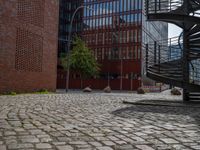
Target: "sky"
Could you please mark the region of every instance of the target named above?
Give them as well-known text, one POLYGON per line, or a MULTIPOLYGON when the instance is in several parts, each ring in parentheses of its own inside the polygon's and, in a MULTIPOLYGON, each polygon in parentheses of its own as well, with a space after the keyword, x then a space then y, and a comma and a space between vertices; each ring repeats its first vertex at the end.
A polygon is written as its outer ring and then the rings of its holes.
POLYGON ((169 38, 179 36, 181 34, 182 30, 182 29, 175 25, 171 24, 169 24, 169 31, 168 32, 169 36, 168 34, 169 38))
MULTIPOLYGON (((182 31, 181 28, 178 27, 172 24, 169 24, 169 30, 168 35, 169 33, 169 38, 179 36, 182 31)), ((196 11, 195 14, 196 12, 195 16, 200 17, 200 11, 196 11)))

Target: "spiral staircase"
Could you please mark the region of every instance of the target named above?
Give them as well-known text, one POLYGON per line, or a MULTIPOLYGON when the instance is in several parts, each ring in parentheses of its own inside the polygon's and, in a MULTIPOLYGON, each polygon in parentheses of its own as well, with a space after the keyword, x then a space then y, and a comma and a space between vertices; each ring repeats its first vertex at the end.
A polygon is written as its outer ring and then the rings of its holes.
POLYGON ((195 101, 200 100, 200 12, 199 14, 200 6, 200 0, 146 0, 146 5, 147 21, 162 21, 175 24, 184 30, 179 37, 172 38, 164 41, 158 41, 146 44, 146 62, 147 76, 152 79, 161 82, 175 86, 183 88, 183 101, 195 101))

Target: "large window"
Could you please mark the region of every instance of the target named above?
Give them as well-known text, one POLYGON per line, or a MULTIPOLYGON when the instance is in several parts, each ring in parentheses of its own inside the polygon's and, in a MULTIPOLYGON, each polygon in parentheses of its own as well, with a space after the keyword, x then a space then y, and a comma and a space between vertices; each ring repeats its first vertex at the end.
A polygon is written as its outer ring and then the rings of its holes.
POLYGON ((93 50, 97 52, 96 58, 100 60, 105 59, 121 59, 123 54, 123 59, 132 59, 136 60, 140 59, 138 50, 136 45, 141 45, 141 37, 140 33, 142 20, 142 10, 140 10, 142 5, 142 0, 113 0, 103 1, 92 0, 94 1, 89 0, 85 0, 85 6, 93 9, 93 11, 89 10, 85 8, 84 11, 84 34, 86 38, 86 42, 93 50), (94 36, 97 35, 97 38, 94 36))

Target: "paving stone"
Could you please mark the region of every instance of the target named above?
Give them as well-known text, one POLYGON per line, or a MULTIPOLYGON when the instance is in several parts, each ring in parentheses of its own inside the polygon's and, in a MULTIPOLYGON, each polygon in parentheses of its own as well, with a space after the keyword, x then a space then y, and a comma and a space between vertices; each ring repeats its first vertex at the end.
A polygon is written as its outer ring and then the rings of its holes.
POLYGON ((0 150, 7 150, 6 147, 6 145, 0 145, 0 150))
POLYGON ((65 142, 53 142, 53 145, 65 145, 67 143, 65 142))
POLYGON ((111 141, 102 141, 105 145, 110 146, 117 145, 111 141))
POLYGON ((12 131, 5 131, 4 135, 7 136, 16 135, 16 132, 12 131))
MULTIPOLYGON (((0 144, 3 148, 0 147, 0 150, 5 148, 22 150, 37 149, 46 149, 50 150, 55 148, 81 150, 93 150, 97 149, 104 150, 124 150, 143 149, 170 150, 175 149, 180 150, 195 149, 199 149, 200 142, 200 126, 199 128, 200 109, 194 107, 200 107, 198 104, 184 107, 179 107, 174 105, 182 97, 176 97, 166 94, 153 93, 153 94, 138 95, 133 93, 92 93, 88 94, 76 92, 70 92, 67 94, 29 95, 5 96, 0 96, 0 144), (122 101, 126 100, 135 102, 140 101, 148 102, 158 100, 155 102, 150 102, 157 104, 159 99, 162 103, 163 99, 172 101, 173 107, 168 106, 164 107, 152 105, 147 106, 143 105, 131 105, 123 104, 122 101)), ((170 103, 165 101, 165 104, 170 103)))
POLYGON ((132 147, 134 146, 127 144, 129 145, 125 144, 127 145, 117 146, 115 146, 115 150, 131 150, 136 149, 132 147))
POLYGON ((51 142, 52 140, 53 139, 49 138, 45 137, 47 138, 41 138, 40 141, 44 143, 51 142))
POLYGON ((113 141, 119 145, 123 145, 128 143, 126 142, 121 140, 119 141, 113 141))
POLYGON ((17 140, 15 139, 8 139, 10 140, 5 140, 6 145, 13 144, 17 144, 17 140))
POLYGON ((98 150, 114 150, 110 147, 104 146, 102 147, 97 147, 98 150))
POLYGON ((76 145, 83 145, 87 144, 87 142, 81 141, 71 141, 73 142, 69 142, 69 144, 76 145))
POLYGON ((38 143, 37 145, 36 143, 36 148, 41 149, 48 149, 52 147, 50 144, 46 143, 38 143))
POLYGON ((165 138, 163 139, 159 139, 162 141, 166 143, 167 144, 175 144, 179 143, 179 142, 171 138, 165 138))
POLYGON ((60 150, 74 150, 72 146, 66 145, 62 146, 57 146, 57 149, 60 150))
POLYGON ((88 143, 96 147, 102 146, 102 144, 98 142, 90 142, 88 143))
POLYGON ((195 146, 191 146, 191 148, 196 150, 200 150, 200 145, 193 145, 195 146))
POLYGON ((24 149, 33 148, 34 147, 33 144, 26 144, 28 143, 24 144, 18 144, 14 143, 16 144, 8 144, 8 149, 24 149))
POLYGON ((142 150, 155 150, 153 148, 147 145, 136 145, 136 147, 142 150))
POLYGON ((22 143, 39 143, 39 139, 35 138, 23 138, 25 139, 21 139, 22 143))

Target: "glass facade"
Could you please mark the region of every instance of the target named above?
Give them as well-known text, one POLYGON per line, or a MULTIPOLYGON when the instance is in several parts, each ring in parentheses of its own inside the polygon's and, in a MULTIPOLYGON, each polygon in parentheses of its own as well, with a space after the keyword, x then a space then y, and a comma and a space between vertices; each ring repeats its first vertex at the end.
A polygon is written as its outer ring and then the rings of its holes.
MULTIPOLYGON (((145 48, 145 43, 152 41, 160 41, 168 38, 168 28, 167 23, 155 22, 146 22, 144 7, 144 0, 79 0, 71 0, 71 6, 64 6, 70 11, 66 11, 70 14, 66 14, 63 10, 60 15, 66 16, 69 22, 70 16, 75 9, 72 9, 72 3, 76 5, 76 9, 79 5, 84 5, 85 7, 77 16, 77 21, 75 21, 76 26, 74 26, 73 32, 76 33, 78 32, 82 36, 86 43, 93 53, 96 59, 101 65, 101 70, 100 77, 94 79, 108 79, 112 80, 117 79, 137 80, 138 78, 142 76, 143 71, 143 52, 145 48)), ((66 36, 68 25, 62 22, 60 23, 64 26, 59 28, 61 28, 60 37, 66 36), (63 29, 63 28, 66 28, 65 33, 63 29)), ((61 2, 61 9, 63 6, 61 2)), ((120 80, 120 84, 122 84, 120 80)))
POLYGON ((139 60, 141 56, 140 54, 141 48, 141 36, 142 32, 141 28, 142 24, 142 0, 114 0, 110 1, 100 0, 93 1, 89 0, 84 0, 84 5, 94 10, 92 11, 86 8, 85 7, 83 20, 84 22, 84 30, 83 35, 85 40, 89 47, 91 47, 97 60, 115 60, 124 59, 139 60))
MULTIPOLYGON (((70 22, 74 11, 82 4, 82 0, 59 0, 60 4, 59 21, 59 36, 58 49, 59 53, 57 54, 63 53, 68 51, 67 49, 68 35, 70 26, 70 22)), ((83 21, 82 22, 83 15, 83 11, 78 11, 74 19, 72 29, 72 36, 76 34, 80 35, 81 34, 83 21)))

